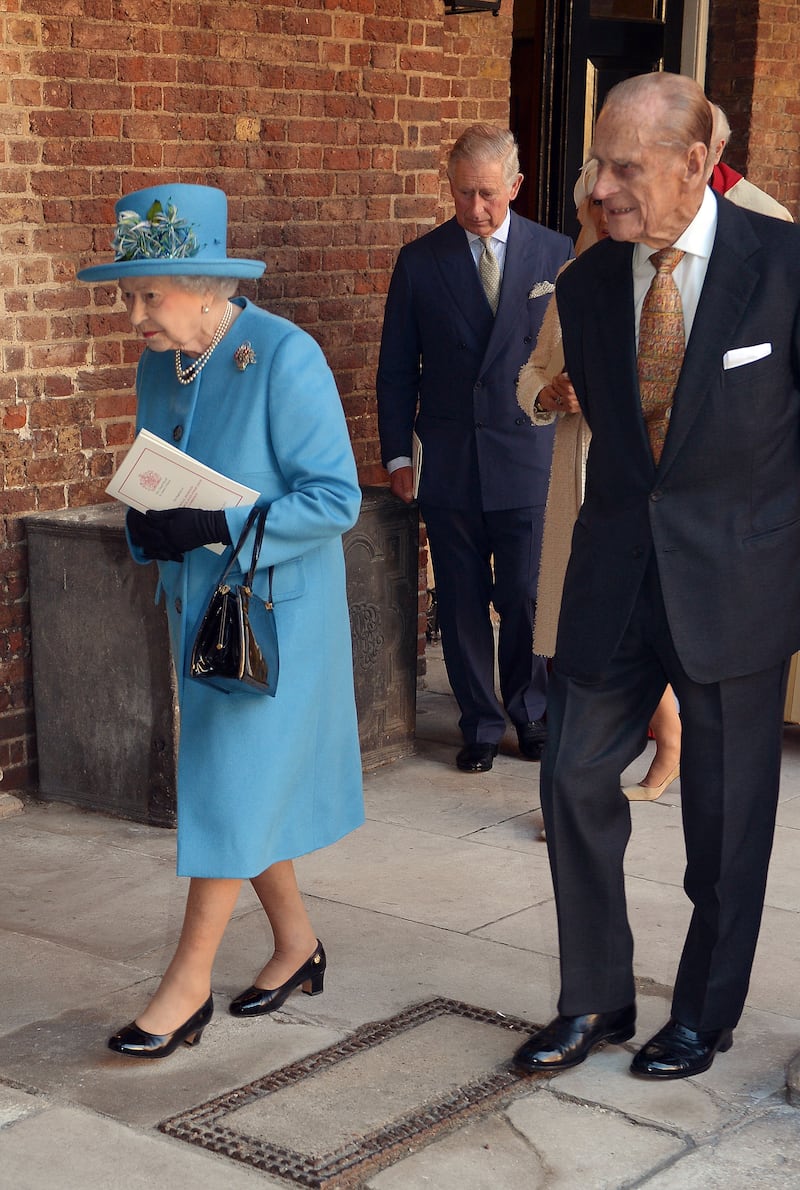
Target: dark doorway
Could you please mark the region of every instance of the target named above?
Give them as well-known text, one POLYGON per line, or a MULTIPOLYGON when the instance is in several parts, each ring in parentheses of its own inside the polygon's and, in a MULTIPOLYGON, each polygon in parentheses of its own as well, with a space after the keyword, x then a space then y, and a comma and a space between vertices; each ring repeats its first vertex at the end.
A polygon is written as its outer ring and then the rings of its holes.
POLYGON ((510 126, 515 135, 519 147, 520 165, 524 180, 514 204, 515 212, 529 218, 538 219, 538 184, 540 143, 542 123, 542 94, 545 26, 545 0, 514 0, 513 19, 513 37, 510 70, 510 93, 511 99, 510 126))
POLYGON ((684 0, 514 0, 513 48, 511 66, 511 126, 519 141, 521 164, 527 179, 514 206, 517 212, 574 236, 578 232, 571 192, 591 142, 595 117, 610 87, 629 76, 654 70, 680 71, 684 0))

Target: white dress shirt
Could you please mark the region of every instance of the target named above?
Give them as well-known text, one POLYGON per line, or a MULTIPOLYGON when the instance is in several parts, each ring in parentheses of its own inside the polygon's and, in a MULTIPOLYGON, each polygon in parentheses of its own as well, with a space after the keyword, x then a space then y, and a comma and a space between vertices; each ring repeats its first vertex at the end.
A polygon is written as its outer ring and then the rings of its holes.
MULTIPOLYGON (((685 331, 685 342, 688 342, 706 274, 709 258, 713 248, 717 224, 717 202, 712 192, 706 187, 702 203, 693 220, 672 246, 686 253, 672 274, 681 296, 685 331)), ((635 244, 632 260, 636 346, 638 354, 640 318, 643 302, 656 271, 648 258, 657 250, 644 243, 635 244)))

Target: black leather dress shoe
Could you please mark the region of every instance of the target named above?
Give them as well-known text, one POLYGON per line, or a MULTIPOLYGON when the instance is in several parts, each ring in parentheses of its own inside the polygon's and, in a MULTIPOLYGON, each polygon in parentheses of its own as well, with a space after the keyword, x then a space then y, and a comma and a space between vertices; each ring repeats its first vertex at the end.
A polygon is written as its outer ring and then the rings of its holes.
POLYGON ((540 720, 516 726, 520 751, 525 758, 532 760, 540 760, 547 735, 547 730, 545 722, 540 720))
POLYGON ((733 1045, 733 1033, 731 1028, 702 1032, 695 1031, 670 1018, 667 1024, 646 1043, 635 1056, 630 1067, 632 1073, 643 1077, 655 1079, 674 1079, 688 1077, 701 1073, 709 1069, 717 1052, 727 1052, 733 1045))
POLYGON ((498 753, 498 746, 494 744, 475 743, 465 745, 458 753, 456 759, 457 766, 461 771, 476 773, 488 771, 492 769, 494 759, 498 753))
POLYGON ((555 1071, 572 1067, 582 1063, 593 1049, 605 1043, 619 1044, 630 1039, 635 1034, 636 1006, 632 1004, 614 1012, 573 1016, 558 1016, 548 1025, 531 1036, 517 1051, 512 1060, 513 1068, 525 1073, 555 1071))
POLYGON ((199 1043, 204 1029, 213 1016, 213 999, 210 995, 208 1000, 182 1025, 173 1032, 166 1035, 155 1035, 141 1029, 135 1021, 124 1027, 109 1039, 107 1047, 125 1056, 153 1059, 165 1057, 172 1053, 182 1042, 189 1046, 193 1046, 199 1043))
POLYGON ((262 989, 254 985, 242 992, 232 1000, 229 1010, 232 1015, 247 1018, 270 1013, 281 1007, 292 991, 298 987, 306 994, 317 995, 322 993, 326 968, 326 955, 321 942, 317 939, 317 947, 309 959, 277 989, 262 989))

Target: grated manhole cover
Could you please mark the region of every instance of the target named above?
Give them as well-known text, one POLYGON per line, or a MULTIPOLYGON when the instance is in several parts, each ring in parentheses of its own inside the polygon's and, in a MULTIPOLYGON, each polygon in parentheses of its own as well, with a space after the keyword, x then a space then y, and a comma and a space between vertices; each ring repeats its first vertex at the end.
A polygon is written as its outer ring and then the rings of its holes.
POLYGON ((442 997, 409 1008, 386 1020, 366 1024, 340 1042, 160 1123, 161 1131, 313 1190, 356 1188, 370 1174, 401 1159, 436 1137, 530 1086, 531 1080, 507 1068, 513 1047, 507 1032, 531 1032, 533 1024, 442 997))

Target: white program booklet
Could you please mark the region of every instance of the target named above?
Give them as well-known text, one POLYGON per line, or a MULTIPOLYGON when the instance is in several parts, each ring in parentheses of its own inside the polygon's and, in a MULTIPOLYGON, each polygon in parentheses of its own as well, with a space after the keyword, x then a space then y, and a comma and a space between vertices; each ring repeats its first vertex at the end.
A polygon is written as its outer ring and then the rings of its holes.
MULTIPOLYGON (((260 493, 231 479, 189 456, 144 428, 137 435, 125 458, 105 490, 109 495, 142 512, 182 507, 192 507, 215 510, 255 503, 260 493)), ((219 553, 225 549, 220 543, 207 547, 219 553)))

